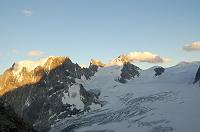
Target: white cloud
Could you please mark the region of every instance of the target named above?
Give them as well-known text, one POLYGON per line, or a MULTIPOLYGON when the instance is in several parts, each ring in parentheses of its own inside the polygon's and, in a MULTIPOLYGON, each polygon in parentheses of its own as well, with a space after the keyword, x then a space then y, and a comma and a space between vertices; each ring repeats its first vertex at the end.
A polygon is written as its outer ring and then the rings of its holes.
POLYGON ((150 52, 132 52, 126 55, 126 56, 128 60, 128 61, 135 62, 140 62, 155 63, 164 63, 169 61, 169 60, 168 58, 164 58, 150 52))
POLYGON ((32 10, 28 9, 26 9, 21 12, 26 16, 32 16, 33 13, 32 10))
POLYGON ((36 50, 32 50, 28 52, 28 56, 37 57, 41 57, 45 54, 41 51, 36 50))
POLYGON ((170 61, 170 59, 168 58, 161 57, 158 55, 154 54, 150 52, 129 52, 131 53, 121 55, 117 58, 110 61, 107 65, 107 66, 114 65, 123 65, 124 62, 133 62, 131 63, 140 62, 155 63, 166 63, 170 61))
POLYGON ((183 49, 187 51, 200 51, 200 41, 196 41, 198 42, 194 42, 190 44, 184 46, 183 49))

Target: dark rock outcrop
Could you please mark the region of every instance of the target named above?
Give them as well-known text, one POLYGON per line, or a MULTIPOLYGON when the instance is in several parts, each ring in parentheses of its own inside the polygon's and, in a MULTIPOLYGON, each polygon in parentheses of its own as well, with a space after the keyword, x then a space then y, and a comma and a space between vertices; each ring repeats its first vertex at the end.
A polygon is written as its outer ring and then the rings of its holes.
POLYGON ((74 64, 69 58, 63 57, 50 57, 44 65, 45 66, 38 66, 31 71, 28 71, 25 66, 19 74, 21 78, 20 81, 18 75, 17 77, 13 75, 13 68, 8 69, 3 75, 0 84, 3 84, 0 91, 2 98, 10 104, 14 108, 15 112, 24 118, 24 120, 28 122, 34 126, 37 130, 42 131, 48 131, 51 125, 57 123, 55 122, 67 117, 78 114, 90 109, 89 106, 93 103, 97 104, 98 102, 96 96, 91 93, 86 91, 83 86, 76 83, 76 79, 81 79, 84 75, 86 79, 90 79, 90 77, 94 75, 98 68, 97 66, 96 69, 92 68, 92 64, 89 68, 81 68, 78 64, 74 64), (63 103, 63 99, 66 95, 63 93, 68 93, 69 88, 74 85, 78 86, 80 91, 76 92, 81 94, 80 102, 81 100, 84 105, 84 109, 80 109, 73 104, 67 103, 63 103))
POLYGON ((141 74, 139 72, 140 68, 134 65, 129 62, 123 64, 123 68, 121 69, 121 73, 119 79, 118 79, 120 83, 126 83, 126 80, 130 80, 131 79, 136 77, 134 76, 138 76, 141 74))
POLYGON ((193 81, 194 84, 198 82, 200 79, 200 65, 196 73, 194 83, 193 81))
POLYGON ((36 132, 36 130, 34 130, 32 126, 27 123, 24 122, 22 118, 17 115, 11 107, 0 98, 0 132, 36 132))
POLYGON ((158 76, 162 74, 163 72, 164 74, 165 69, 162 67, 158 67, 154 69, 155 73, 155 76, 158 76))

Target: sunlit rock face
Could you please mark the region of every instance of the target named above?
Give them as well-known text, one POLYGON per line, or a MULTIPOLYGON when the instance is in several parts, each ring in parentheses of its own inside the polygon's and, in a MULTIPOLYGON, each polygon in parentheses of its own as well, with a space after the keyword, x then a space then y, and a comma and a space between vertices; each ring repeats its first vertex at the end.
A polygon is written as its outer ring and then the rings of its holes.
POLYGON ((57 67, 61 65, 66 62, 71 61, 68 57, 65 57, 61 56, 57 57, 51 56, 53 57, 49 57, 45 63, 44 66, 45 71, 49 71, 56 68, 57 67))
POLYGON ((90 63, 90 67, 92 65, 94 65, 98 67, 104 67, 106 65, 99 60, 97 59, 91 59, 90 63))
POLYGON ((32 126, 25 122, 24 122, 22 118, 17 115, 11 107, 0 98, 0 131, 3 132, 36 132, 36 130, 34 130, 32 126))
POLYGON ((80 82, 80 80, 85 79, 90 79, 90 77, 94 75, 98 68, 98 66, 93 70, 92 65, 88 68, 81 68, 78 64, 74 64, 68 57, 50 57, 38 62, 25 62, 15 63, 12 67, 5 71, 0 80, 1 87, 0 91, 2 98, 10 104, 18 114, 24 118, 28 122, 34 125, 35 128, 41 131, 45 131, 49 130, 50 126, 56 122, 64 118, 79 114, 84 112, 90 110, 90 105, 94 104, 96 105, 100 105, 96 95, 92 93, 87 91, 80 82))
POLYGON ((200 79, 200 65, 196 73, 194 83, 197 83, 200 79))
POLYGON ((33 84, 38 82, 53 69, 54 69, 65 62, 69 61, 71 60, 67 57, 48 57, 50 58, 43 59, 39 61, 34 62, 30 61, 23 61, 16 63, 14 63, 12 67, 5 71, 0 80, 1 87, 0 91, 0 95, 2 95, 8 91, 28 84, 33 84))

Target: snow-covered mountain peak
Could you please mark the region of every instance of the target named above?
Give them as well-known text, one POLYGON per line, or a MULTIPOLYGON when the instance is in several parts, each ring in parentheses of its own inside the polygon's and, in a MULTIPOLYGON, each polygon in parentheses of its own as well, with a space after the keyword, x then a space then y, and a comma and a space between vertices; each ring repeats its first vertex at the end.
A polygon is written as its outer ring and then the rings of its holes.
POLYGON ((61 65, 65 62, 67 61, 71 61, 69 57, 63 56, 52 56, 48 57, 48 58, 44 65, 44 69, 47 71, 48 70, 49 71, 61 65))
POLYGON ((43 66, 46 62, 48 59, 49 58, 43 58, 45 59, 41 59, 38 61, 32 61, 28 60, 20 61, 16 63, 14 63, 12 69, 13 67, 13 74, 16 75, 20 73, 23 67, 25 67, 29 72, 33 70, 38 66, 43 66))
POLYGON ((120 54, 120 56, 116 58, 111 60, 111 61, 108 62, 107 66, 111 66, 116 65, 121 66, 126 63, 129 62, 127 56, 122 54, 121 56, 120 54))
POLYGON ((73 67, 74 65, 68 57, 60 56, 49 56, 51 57, 44 58, 37 61, 28 61, 30 60, 22 61, 18 62, 13 64, 11 68, 7 69, 2 75, 0 78, 0 86, 3 91, 0 91, 0 94, 2 94, 9 90, 15 88, 13 89, 29 84, 33 84, 38 82, 45 76, 50 73, 53 69, 57 69, 65 63, 66 65, 70 65, 70 63, 73 67), (11 80, 13 81, 10 81, 11 80))
POLYGON ((24 68, 26 68, 27 71, 30 72, 36 68, 36 67, 40 66, 46 69, 50 70, 54 68, 59 65, 61 65, 66 59, 70 59, 68 57, 60 56, 48 56, 50 57, 39 59, 41 60, 36 61, 32 61, 28 60, 20 61, 16 63, 14 63, 12 67, 13 69, 12 71, 14 75, 18 75, 22 70, 24 68))

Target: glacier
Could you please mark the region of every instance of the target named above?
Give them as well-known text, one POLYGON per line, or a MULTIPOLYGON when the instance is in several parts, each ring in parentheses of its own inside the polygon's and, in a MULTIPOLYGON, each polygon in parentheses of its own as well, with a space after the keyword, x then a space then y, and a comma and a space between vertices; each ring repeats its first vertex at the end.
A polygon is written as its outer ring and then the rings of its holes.
POLYGON ((187 131, 196 132, 200 131, 200 124, 199 126, 200 118, 199 114, 200 108, 200 95, 199 97, 200 90, 199 83, 193 84, 194 78, 200 64, 200 62, 193 62, 191 63, 180 63, 172 67, 166 68, 164 72, 160 76, 155 76, 154 67, 144 70, 139 70, 140 76, 129 80, 123 84, 118 82, 117 80, 121 72, 122 66, 116 65, 99 68, 97 73, 89 80, 82 80, 82 83, 85 89, 89 90, 94 89, 98 89, 101 93, 99 98, 104 102, 103 106, 73 117, 66 118, 53 125, 50 132, 66 131, 79 132, 131 132, 135 131, 140 132, 189 132, 187 131))

